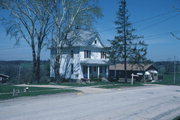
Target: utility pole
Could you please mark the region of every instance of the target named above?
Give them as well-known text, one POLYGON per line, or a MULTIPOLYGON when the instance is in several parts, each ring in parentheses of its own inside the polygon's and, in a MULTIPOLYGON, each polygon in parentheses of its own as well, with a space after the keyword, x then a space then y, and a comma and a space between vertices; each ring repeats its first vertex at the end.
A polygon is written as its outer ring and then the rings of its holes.
POLYGON ((176 84, 176 67, 175 56, 174 57, 174 84, 176 84))

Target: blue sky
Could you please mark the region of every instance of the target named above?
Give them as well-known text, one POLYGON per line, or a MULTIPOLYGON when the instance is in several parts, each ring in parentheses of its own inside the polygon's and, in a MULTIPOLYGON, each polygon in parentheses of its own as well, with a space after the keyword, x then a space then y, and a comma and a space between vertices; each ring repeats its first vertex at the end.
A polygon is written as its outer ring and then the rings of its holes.
MULTIPOLYGON (((127 3, 130 16, 130 20, 133 24, 133 27, 137 29, 136 34, 143 35, 146 43, 148 43, 148 58, 157 61, 172 60, 175 55, 177 60, 180 60, 180 41, 177 40, 170 35, 170 31, 174 33, 178 36, 180 36, 180 13, 176 9, 180 8, 180 0, 127 0, 127 3)), ((106 40, 112 40, 116 34, 115 30, 115 26, 113 22, 116 20, 116 15, 118 8, 119 4, 119 0, 99 0, 99 5, 103 10, 104 17, 98 20, 95 24, 95 28, 100 34, 102 40, 105 44, 109 44, 106 40)), ((0 25, 0 60, 31 60, 31 51, 25 42, 21 41, 20 45, 15 46, 15 41, 13 38, 7 37, 4 28, 0 25)), ((44 49, 42 53, 42 59, 49 59, 49 50, 44 49)))

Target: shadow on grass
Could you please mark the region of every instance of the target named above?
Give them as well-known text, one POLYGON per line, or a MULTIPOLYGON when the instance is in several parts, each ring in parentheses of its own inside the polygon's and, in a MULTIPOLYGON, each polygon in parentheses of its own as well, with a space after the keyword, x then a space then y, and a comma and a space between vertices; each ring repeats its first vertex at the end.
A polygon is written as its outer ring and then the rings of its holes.
POLYGON ((78 87, 82 87, 93 86, 106 85, 116 84, 119 82, 92 82, 88 83, 87 81, 87 83, 85 82, 81 83, 60 83, 57 85, 67 86, 78 87))
POLYGON ((132 85, 129 83, 120 83, 116 84, 112 84, 99 86, 98 88, 103 88, 110 89, 115 88, 128 87, 132 87, 143 86, 143 83, 135 83, 132 85))
POLYGON ((25 96, 30 96, 45 95, 51 94, 62 93, 76 92, 80 92, 78 90, 70 89, 65 89, 49 88, 43 88, 33 87, 29 87, 29 88, 28 92, 24 92, 24 89, 27 87, 21 87, 9 85, 0 85, 0 100, 10 99, 13 98, 25 96), (18 90, 18 92, 14 97, 13 95, 13 89, 18 90))

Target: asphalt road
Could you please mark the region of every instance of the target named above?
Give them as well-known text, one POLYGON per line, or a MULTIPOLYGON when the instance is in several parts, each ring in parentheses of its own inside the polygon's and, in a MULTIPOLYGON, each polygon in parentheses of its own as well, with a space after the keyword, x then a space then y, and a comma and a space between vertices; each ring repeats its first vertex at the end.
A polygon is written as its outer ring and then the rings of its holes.
POLYGON ((0 101, 0 120, 170 120, 179 115, 180 115, 180 86, 149 86, 147 87, 140 87, 136 88, 115 90, 111 91, 107 91, 99 93, 85 94, 59 94, 46 96, 28 97, 18 98, 4 101, 0 101))

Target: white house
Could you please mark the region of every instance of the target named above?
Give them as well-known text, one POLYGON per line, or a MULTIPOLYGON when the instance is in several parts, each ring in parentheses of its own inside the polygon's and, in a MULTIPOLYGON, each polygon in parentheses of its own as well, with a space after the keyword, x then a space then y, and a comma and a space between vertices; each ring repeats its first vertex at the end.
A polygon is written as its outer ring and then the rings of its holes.
MULTIPOLYGON (((64 47, 62 54, 62 58, 60 64, 60 69, 59 71, 61 76, 68 79, 74 79, 79 80, 85 78, 89 79, 92 78, 99 78, 97 77, 107 78, 108 76, 108 66, 109 68, 108 61, 109 61, 106 55, 106 50, 104 44, 102 43, 98 34, 94 32, 79 30, 78 40, 76 40, 72 46, 73 47, 64 47)), ((55 76, 53 67, 54 63, 54 59, 56 55, 55 49, 53 48, 51 48, 51 68, 50 76, 53 77, 55 76)))

